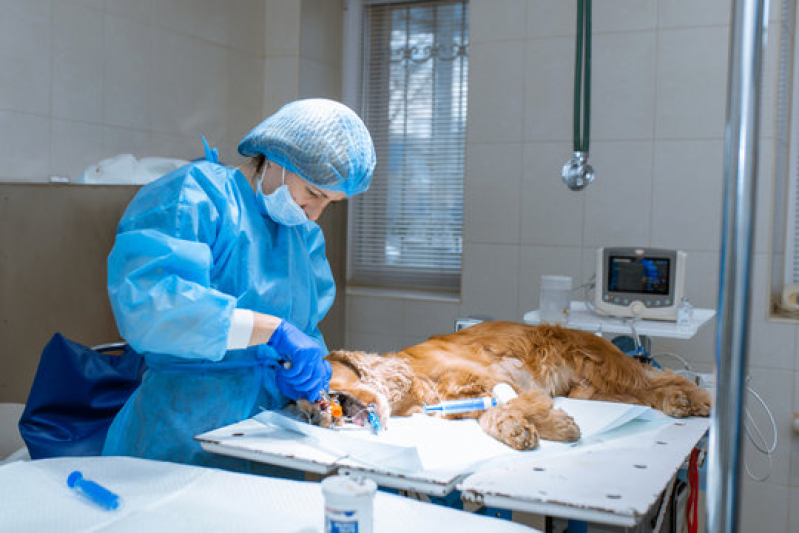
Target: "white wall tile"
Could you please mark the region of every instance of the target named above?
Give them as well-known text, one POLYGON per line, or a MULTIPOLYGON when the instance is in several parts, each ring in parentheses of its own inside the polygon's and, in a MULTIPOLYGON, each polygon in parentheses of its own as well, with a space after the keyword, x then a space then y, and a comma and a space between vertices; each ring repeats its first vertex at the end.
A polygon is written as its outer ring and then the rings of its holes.
MULTIPOLYGON (((774 196, 775 172, 774 164, 775 140, 761 138, 759 145, 758 166, 758 171, 755 177, 757 181, 757 197, 754 242, 756 253, 768 253, 771 248, 772 223, 774 212, 772 207, 775 200, 774 196)), ((778 225, 783 223, 779 220, 778 225)))
MULTIPOLYGON (((113 15, 105 15, 105 64, 103 82, 104 90, 104 120, 108 125, 142 129, 150 129, 151 86, 149 82, 152 76, 150 59, 151 51, 151 28, 144 24, 113 15)), ((160 56, 165 52, 153 49, 153 53, 160 56)))
POLYGON ((300 53, 300 41, 298 37, 300 32, 301 14, 301 7, 302 3, 295 0, 266 0, 265 9, 265 56, 270 57, 290 56, 297 57, 300 53))
POLYGON ((678 28, 698 26, 729 25, 731 12, 731 0, 704 0, 698 2, 694 0, 668 0, 658 2, 658 23, 661 28, 678 28))
POLYGON ((787 529, 788 503, 788 490, 784 487, 768 483, 756 483, 745 479, 741 484, 741 499, 739 509, 739 532, 760 532, 789 533, 787 529))
POLYGON ((597 176, 594 183, 585 189, 585 204, 584 245, 596 248, 604 246, 648 246, 650 241, 650 223, 652 188, 653 146, 650 141, 641 142, 596 142, 592 144, 589 162, 594 168, 597 176))
POLYGON ((780 22, 770 22, 767 32, 767 42, 761 62, 762 69, 760 91, 760 121, 759 125, 761 138, 776 138, 777 116, 777 106, 780 52, 780 22))
POLYGON ((652 204, 652 246, 656 247, 711 251, 720 249, 721 229, 723 142, 719 141, 655 141, 655 162, 652 204))
POLYGON ((81 175, 87 166, 94 164, 105 158, 103 139, 103 126, 72 121, 52 119, 52 157, 50 175, 67 176, 74 181, 81 175))
POLYGON ((799 488, 795 487, 790 489, 789 514, 788 532, 794 532, 799 531, 799 488))
MULTIPOLYGON (((749 367, 749 373, 751 380, 749 384, 754 391, 761 396, 771 412, 776 424, 778 444, 772 456, 771 470, 766 483, 778 485, 788 485, 791 472, 791 452, 792 430, 791 425, 793 412, 791 398, 794 385, 793 372, 759 369, 749 367)), ((758 400, 751 394, 746 394, 745 407, 755 424, 746 424, 761 448, 771 445, 774 437, 769 417, 758 400), (759 442, 757 435, 758 430, 762 435, 766 443, 759 442)), ((756 450, 748 437, 743 436, 744 448, 744 458, 754 476, 761 477, 769 472, 768 459, 756 450)), ((744 421, 749 418, 744 415, 744 421)))
MULTIPOLYGON (((573 141, 573 86, 574 38, 550 38, 527 41, 524 75, 524 127, 525 141, 573 141)), ((497 103, 505 104, 504 100, 491 98, 487 100, 480 95, 470 92, 470 102, 473 97, 477 102, 488 101, 492 104, 485 104, 489 111, 493 109, 497 103)))
POLYGON ((227 34, 228 30, 227 17, 227 2, 220 2, 216 0, 157 0, 152 3, 151 11, 152 21, 155 25, 167 30, 223 45, 227 44, 227 34))
POLYGON ((464 239, 473 242, 487 242, 511 244, 518 244, 520 236, 520 224, 522 155, 522 145, 513 143, 492 144, 471 143, 467 145, 464 199, 464 239))
POLYGON ((104 44, 103 13, 99 10, 65 2, 57 2, 53 4, 52 63, 52 113, 54 117, 100 123, 103 119, 103 56, 104 44))
POLYGON ((718 303, 720 252, 691 251, 687 254, 686 265, 685 295, 695 307, 715 309, 718 303))
POLYGON ((658 38, 656 112, 656 136, 661 139, 724 138, 727 85, 726 69, 728 57, 728 31, 726 27, 704 27, 693 29, 659 31, 658 38))
POLYGON ((105 126, 103 136, 103 150, 105 157, 109 157, 120 154, 131 154, 138 158, 150 156, 156 154, 153 150, 151 134, 149 131, 139 130, 110 126, 105 126))
POLYGON ((53 4, 63 3, 73 3, 76 5, 87 7, 96 10, 103 10, 105 7, 105 0, 68 0, 65 2, 63 0, 60 2, 56 2, 53 4))
POLYGON ((270 115, 287 103, 295 99, 299 91, 299 58, 287 57, 266 57, 264 72, 264 96, 263 100, 264 110, 264 116, 270 115))
POLYGON ((3 0, 0 4, 1 15, 0 20, 0 70, 3 74, 3 81, 0 85, 0 109, 46 115, 50 113, 51 65, 51 2, 47 0, 3 0))
POLYGON ((264 61, 259 55, 240 52, 228 51, 228 78, 237 81, 229 85, 227 112, 226 116, 228 135, 227 141, 231 144, 225 148, 225 159, 228 160, 237 154, 237 144, 253 127, 264 119, 263 106, 264 61))
POLYGON ((31 115, 0 110, 0 161, 4 161, 0 169, 0 181, 26 181, 37 182, 48 181, 49 177, 50 157, 50 121, 46 118, 35 115, 31 115))
MULTIPOLYGON (((574 287, 578 286, 584 281, 581 269, 581 249, 577 247, 522 246, 520 252, 519 287, 519 307, 515 321, 522 321, 524 314, 535 309, 539 309, 540 283, 542 275, 563 275, 572 277, 574 287)), ((572 300, 578 300, 583 296, 578 292, 573 292, 572 300)))
POLYGON ((497 320, 518 320, 519 254, 519 247, 513 245, 471 244, 467 242, 464 247, 462 282, 462 300, 459 313, 465 316, 476 315, 487 316, 497 320))
POLYGON ((527 32, 526 24, 527 0, 494 0, 488 1, 469 2, 469 40, 471 44, 497 40, 510 40, 523 39, 527 32))
POLYGON ((347 295, 345 304, 347 329, 352 331, 382 333, 395 333, 401 336, 403 329, 403 300, 398 298, 379 296, 347 295))
POLYGON ((216 138, 225 138, 225 131, 227 103, 227 51, 224 47, 154 28, 152 38, 152 53, 150 121, 153 131, 176 133, 186 135, 214 134, 216 138))
MULTIPOLYGON (((203 156, 203 148, 201 140, 197 137, 157 132, 151 132, 151 155, 153 156, 177 158, 191 160, 203 156)), ((214 136, 208 136, 208 140, 212 145, 216 145, 214 136)))
POLYGON ((454 321, 458 316, 460 304, 456 302, 444 302, 407 299, 403 301, 403 330, 407 341, 409 337, 413 340, 408 344, 421 342, 434 335, 446 334, 454 331, 454 321))
POLYGON ((319 62, 317 60, 301 57, 299 61, 299 92, 297 97, 302 98, 329 98, 340 100, 341 96, 341 69, 338 67, 319 62))
MULTIPOLYGON (((640 140, 652 138, 654 122, 655 78, 655 34, 651 32, 637 33, 599 34, 594 37, 592 65, 591 118, 590 139, 595 140, 640 140)), ((637 3, 646 5, 650 2, 637 3)))
POLYGON ((520 142, 522 138, 524 114, 524 70, 519 66, 524 64, 524 48, 516 41, 479 43, 470 45, 469 58, 469 101, 484 103, 469 107, 468 126, 467 134, 469 142, 520 142))
POLYGON ((582 244, 582 238, 585 213, 585 194, 570 191, 561 179, 561 168, 572 155, 571 145, 566 143, 532 143, 525 146, 522 180, 521 207, 521 244, 559 246, 578 246, 582 244))
POLYGON ((341 30, 344 18, 344 7, 342 1, 318 0, 303 0, 301 9, 300 54, 304 57, 312 59, 324 64, 341 68, 342 34, 341 30))
POLYGON ((105 0, 105 8, 107 13, 121 16, 142 23, 150 23, 151 17, 152 3, 159 0, 105 0))
POLYGON ((595 34, 606 32, 618 32, 652 30, 657 26, 657 2, 642 2, 638 0, 603 0, 594 4, 592 14, 592 29, 595 34))
POLYGON ((795 339, 797 329, 794 325, 768 320, 768 312, 770 299, 768 281, 769 258, 767 254, 756 254, 752 271, 751 292, 750 327, 749 360, 750 367, 783 369, 793 371, 796 348, 795 339))
POLYGON ((227 0, 227 19, 228 27, 227 34, 228 44, 235 48, 260 57, 264 57, 265 39, 264 29, 265 13, 265 0, 227 0))
POLYGON ((572 36, 572 41, 575 34, 576 22, 576 2, 568 2, 545 0, 528 0, 527 13, 527 36, 534 39, 559 36, 572 36))
POLYGON ((398 332, 385 332, 348 330, 345 339, 346 350, 361 351, 384 354, 397 351, 406 346, 403 336, 398 332))

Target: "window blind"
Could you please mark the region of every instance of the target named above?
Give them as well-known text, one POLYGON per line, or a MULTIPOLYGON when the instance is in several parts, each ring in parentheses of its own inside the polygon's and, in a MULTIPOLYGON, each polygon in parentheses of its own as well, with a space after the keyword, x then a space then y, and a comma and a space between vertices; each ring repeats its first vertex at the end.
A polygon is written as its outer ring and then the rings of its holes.
POLYGON ((370 191, 353 199, 350 204, 348 273, 350 284, 371 286, 450 290, 459 290, 462 251, 463 187, 468 71, 468 2, 461 0, 417 2, 368 2, 364 11, 361 101, 362 115, 376 144, 377 164, 370 191))

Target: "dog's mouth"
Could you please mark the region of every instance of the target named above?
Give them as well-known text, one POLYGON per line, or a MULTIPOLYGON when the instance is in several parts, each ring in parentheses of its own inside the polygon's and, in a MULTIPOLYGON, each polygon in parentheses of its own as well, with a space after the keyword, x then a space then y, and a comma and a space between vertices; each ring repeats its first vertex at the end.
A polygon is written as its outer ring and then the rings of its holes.
POLYGON ((335 421, 350 422, 362 426, 366 426, 369 422, 369 407, 364 404, 354 396, 346 392, 331 390, 318 402, 321 410, 327 412, 335 421))

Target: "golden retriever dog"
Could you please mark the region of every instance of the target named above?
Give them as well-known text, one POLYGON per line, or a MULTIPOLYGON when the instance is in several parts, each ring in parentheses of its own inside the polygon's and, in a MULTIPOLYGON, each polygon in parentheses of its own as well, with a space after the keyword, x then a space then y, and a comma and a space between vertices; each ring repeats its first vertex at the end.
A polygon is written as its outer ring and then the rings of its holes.
MULTIPOLYGON (((516 398, 485 410, 449 416, 453 418, 477 418, 482 429, 491 436, 517 450, 535 449, 540 438, 556 441, 574 441, 580 438, 580 430, 571 417, 562 410, 553 408, 553 397, 560 396, 647 405, 673 417, 708 416, 711 402, 710 394, 681 375, 648 366, 623 353, 610 342, 594 334, 552 325, 528 325, 506 322, 484 322, 450 334, 435 336, 424 342, 387 355, 350 351, 333 351, 326 357, 332 364, 331 397, 341 405, 344 413, 362 421, 366 406, 374 403, 383 425, 391 415, 404 416, 423 411, 423 404, 435 404, 441 401, 488 396, 496 384, 507 383, 519 394, 516 398)), ((313 424, 328 426, 335 421, 320 405, 302 401, 297 404, 313 424)))

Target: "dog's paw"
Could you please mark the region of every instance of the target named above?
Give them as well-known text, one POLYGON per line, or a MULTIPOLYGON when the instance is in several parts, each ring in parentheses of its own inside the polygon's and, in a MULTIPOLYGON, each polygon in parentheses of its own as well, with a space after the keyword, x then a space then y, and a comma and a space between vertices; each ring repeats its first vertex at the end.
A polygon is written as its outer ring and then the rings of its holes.
POLYGON ((666 392, 663 396, 663 406, 662 411, 668 415, 677 418, 683 418, 692 415, 692 406, 689 397, 684 391, 677 389, 673 389, 666 392))
POLYGON ((537 448, 539 439, 535 426, 520 415, 510 411, 499 409, 492 409, 487 411, 480 417, 479 422, 482 429, 488 434, 505 444, 517 450, 527 450, 537 448))
POLYGON ((536 425, 542 438, 548 440, 564 442, 571 442, 576 441, 581 437, 581 432, 579 427, 571 416, 561 409, 553 409, 548 415, 545 420, 537 420, 536 425))
POLYGON ((691 415, 695 416, 708 417, 710 414, 712 402, 712 396, 706 389, 698 388, 689 392, 689 398, 691 405, 691 415))

